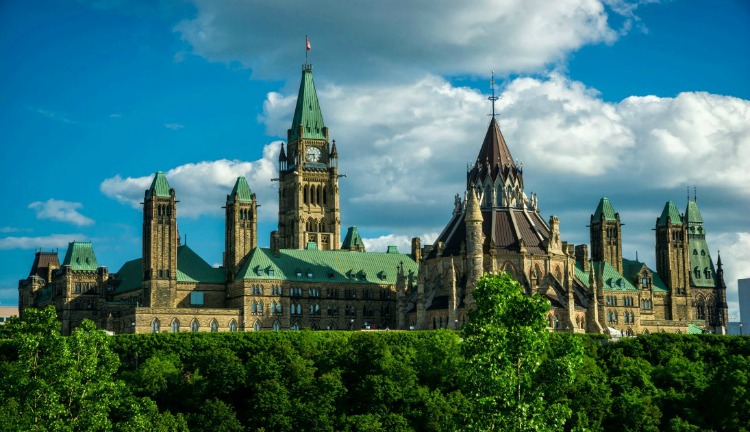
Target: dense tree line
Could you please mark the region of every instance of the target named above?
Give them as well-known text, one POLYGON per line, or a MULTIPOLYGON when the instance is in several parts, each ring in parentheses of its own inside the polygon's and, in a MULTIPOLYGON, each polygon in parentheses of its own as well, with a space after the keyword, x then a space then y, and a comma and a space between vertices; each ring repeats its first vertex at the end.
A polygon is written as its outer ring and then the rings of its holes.
POLYGON ((750 423, 750 338, 704 335, 700 336, 657 334, 611 342, 599 337, 547 334, 543 321, 545 305, 536 298, 520 296, 509 279, 496 278, 481 283, 476 295, 479 314, 473 316, 463 333, 450 331, 312 332, 191 333, 107 336, 86 323, 67 338, 60 336, 54 310, 28 311, 26 322, 14 321, 0 331, 0 430, 40 430, 349 431, 550 430, 703 431, 748 431, 750 423))

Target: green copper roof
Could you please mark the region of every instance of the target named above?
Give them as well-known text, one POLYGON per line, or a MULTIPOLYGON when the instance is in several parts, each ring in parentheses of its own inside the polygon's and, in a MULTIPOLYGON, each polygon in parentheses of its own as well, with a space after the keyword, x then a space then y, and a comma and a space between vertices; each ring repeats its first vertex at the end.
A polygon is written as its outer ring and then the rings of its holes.
POLYGON ((696 201, 689 200, 686 212, 687 222, 690 223, 704 223, 699 209, 696 201))
POLYGON ((694 324, 690 323, 688 325, 687 333, 690 334, 702 334, 704 333, 704 329, 694 324))
POLYGON ((153 179, 152 183, 150 187, 146 193, 146 197, 149 198, 154 196, 159 197, 170 197, 170 189, 171 189, 164 173, 159 170, 155 175, 153 179))
POLYGON ((313 80, 312 73, 312 67, 308 65, 303 66, 302 77, 292 124, 291 127, 290 140, 298 139, 298 128, 301 124, 304 128, 303 137, 313 139, 325 139, 323 118, 313 80))
POLYGON ((251 252, 249 257, 238 273, 237 279, 264 280, 287 280, 294 282, 360 283, 379 284, 396 284, 397 266, 403 263, 405 273, 413 272, 416 277, 419 265, 408 255, 397 253, 363 252, 305 250, 282 249, 276 257, 270 249, 256 248, 251 252))
POLYGON ((608 198, 603 197, 599 202, 595 212, 593 216, 593 221, 598 221, 602 220, 602 216, 605 221, 616 221, 615 212, 608 198))
POLYGON ((73 241, 75 242, 70 242, 62 265, 65 266, 70 266, 72 270, 95 271, 98 267, 98 266, 91 242, 83 242, 73 241))
POLYGON ((227 203, 235 203, 235 195, 237 198, 237 202, 252 202, 254 197, 245 177, 240 175, 237 179, 233 189, 227 199, 227 203))
POLYGON ((115 276, 115 280, 119 282, 113 293, 116 294, 127 292, 140 289, 143 277, 142 260, 143 259, 139 258, 127 262, 118 270, 115 276))
POLYGON ((701 287, 713 287, 716 285, 715 278, 715 270, 706 241, 704 236, 689 236, 688 244, 689 246, 690 278, 692 286, 701 287), (706 271, 708 271, 708 277, 706 277, 706 271))
POLYGON ((662 226, 667 224, 668 217, 672 224, 682 224, 682 218, 678 211, 673 201, 668 201, 665 206, 661 215, 657 221, 657 225, 662 226))
MULTIPOLYGON (((603 262, 603 279, 604 285, 603 287, 604 291, 639 291, 628 279, 624 277, 613 267, 608 262, 603 262)), ((576 262, 576 277, 586 286, 588 286, 589 279, 589 275, 583 271, 583 264, 580 262, 576 262)), ((601 270, 601 262, 592 262, 597 279, 601 270)))
POLYGON ((365 246, 359 234, 356 226, 352 227, 349 227, 341 248, 344 250, 361 249, 364 251, 365 246))
POLYGON ((186 245, 178 246, 177 261, 177 282, 191 282, 214 283, 222 284, 225 283, 225 274, 223 269, 219 268, 214 268, 199 256, 191 249, 186 245))

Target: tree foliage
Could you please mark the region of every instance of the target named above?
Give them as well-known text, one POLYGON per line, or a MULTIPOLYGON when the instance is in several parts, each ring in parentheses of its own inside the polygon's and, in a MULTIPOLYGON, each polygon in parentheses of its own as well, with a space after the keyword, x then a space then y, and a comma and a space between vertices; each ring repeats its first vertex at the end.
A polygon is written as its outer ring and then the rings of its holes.
POLYGON ((486 275, 480 279, 473 293, 477 308, 469 313, 469 321, 463 330, 463 351, 468 363, 467 393, 477 406, 470 424, 475 430, 499 430, 522 431, 561 430, 570 413, 567 400, 561 397, 573 381, 575 369, 580 365, 583 355, 580 340, 574 338, 558 339, 551 343, 546 326, 545 317, 549 310, 549 302, 538 295, 530 296, 525 295, 520 285, 505 272, 498 275, 486 275))

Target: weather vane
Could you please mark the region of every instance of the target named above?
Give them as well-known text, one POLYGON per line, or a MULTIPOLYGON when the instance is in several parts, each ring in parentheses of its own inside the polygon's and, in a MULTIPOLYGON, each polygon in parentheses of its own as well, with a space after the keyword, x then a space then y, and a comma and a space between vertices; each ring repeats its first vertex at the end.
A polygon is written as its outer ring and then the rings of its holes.
POLYGON ((499 97, 495 95, 495 88, 494 73, 494 69, 492 72, 490 86, 491 84, 491 96, 487 98, 492 102, 492 110, 491 115, 494 119, 496 116, 495 104, 499 97))

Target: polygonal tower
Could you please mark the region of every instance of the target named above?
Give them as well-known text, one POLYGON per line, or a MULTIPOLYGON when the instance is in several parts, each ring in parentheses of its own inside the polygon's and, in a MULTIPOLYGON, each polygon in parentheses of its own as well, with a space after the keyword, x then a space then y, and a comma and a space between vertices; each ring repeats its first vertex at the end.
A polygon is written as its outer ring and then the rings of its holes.
POLYGON ((311 242, 315 243, 318 249, 326 250, 339 249, 340 241, 340 220, 338 178, 338 154, 335 142, 330 147, 328 128, 324 126, 323 118, 313 80, 311 64, 304 64, 302 70, 302 77, 292 124, 288 132, 288 141, 286 152, 282 143, 279 159, 279 211, 278 240, 280 248, 303 249, 311 242))
POLYGON ((663 279, 672 297, 670 308, 671 315, 664 318, 673 319, 678 316, 677 309, 678 303, 674 298, 678 296, 687 296, 687 291, 689 287, 688 272, 688 239, 686 227, 683 222, 683 218, 672 201, 667 201, 661 215, 656 222, 656 262, 657 272, 663 279))
POLYGON ((173 307, 175 303, 177 267, 178 232, 176 216, 176 202, 174 189, 170 188, 164 173, 160 171, 155 174, 150 188, 146 190, 143 205, 143 274, 144 302, 147 302, 146 306, 157 307, 173 307))
POLYGON ((227 282, 232 281, 242 262, 251 250, 257 247, 257 207, 256 196, 251 190, 245 177, 241 176, 237 180, 231 193, 227 196, 225 210, 225 250, 223 260, 227 282))

